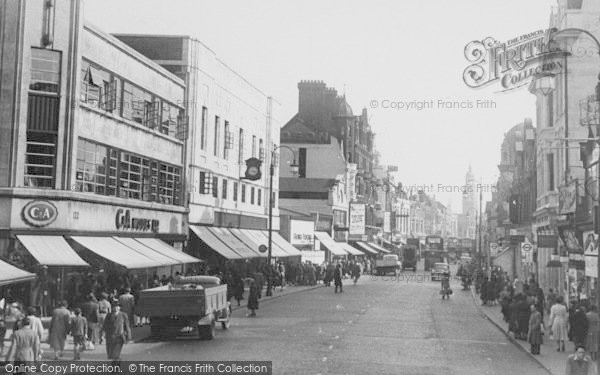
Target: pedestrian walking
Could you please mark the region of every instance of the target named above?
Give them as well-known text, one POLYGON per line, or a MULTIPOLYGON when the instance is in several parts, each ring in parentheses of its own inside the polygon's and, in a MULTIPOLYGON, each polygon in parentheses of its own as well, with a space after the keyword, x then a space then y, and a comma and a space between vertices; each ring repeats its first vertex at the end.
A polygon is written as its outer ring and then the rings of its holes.
POLYGON ((87 330, 86 334, 90 342, 89 348, 93 350, 93 346, 96 344, 98 337, 98 326, 99 322, 100 306, 94 295, 91 293, 86 296, 86 301, 83 305, 82 310, 82 315, 87 321, 87 330))
POLYGON ((134 328, 134 318, 135 298, 131 292, 131 287, 126 287, 124 292, 118 299, 119 304, 121 307, 121 311, 128 316, 129 320, 129 326, 134 328))
MULTIPOLYGON (((43 325, 41 319, 37 315, 37 308, 32 306, 27 308, 27 319, 29 319, 31 329, 38 337, 41 344, 42 343, 44 330, 43 325)), ((39 358, 41 360, 42 350, 40 345, 39 354, 39 358)))
POLYGON ((49 343, 54 352, 54 359, 56 360, 62 356, 64 350, 66 338, 71 326, 71 315, 67 307, 67 301, 61 301, 58 306, 53 312, 50 324, 49 333, 49 343))
MULTIPOLYGON (((103 328, 105 319, 107 315, 111 310, 111 304, 108 300, 108 294, 102 292, 100 300, 98 303, 99 308, 98 317, 98 339, 99 345, 103 343, 104 330, 103 328)), ((155 275, 157 278, 158 280, 158 275, 155 275)))
POLYGON ((575 353, 568 356, 566 364, 566 368, 565 375, 597 375, 596 365, 594 361, 586 353, 585 347, 583 345, 579 345, 576 349, 575 353))
POLYGON ((598 354, 600 335, 600 315, 598 314, 596 305, 590 305, 590 311, 586 315, 588 322, 588 328, 585 346, 592 360, 595 361, 598 359, 598 354))
POLYGON ((332 263, 328 263, 326 267, 324 280, 324 285, 330 288, 331 282, 333 279, 335 268, 332 263))
POLYGON ((70 332, 73 338, 73 346, 74 360, 80 360, 80 354, 85 348, 86 340, 88 329, 88 323, 86 318, 82 314, 82 310, 79 308, 74 308, 74 315, 75 315, 72 319, 70 332))
POLYGON ((339 292, 341 293, 343 292, 342 273, 342 268, 340 264, 338 263, 334 271, 333 280, 334 278, 335 293, 337 293, 339 287, 339 292))
POLYGON ((128 342, 131 338, 131 332, 130 319, 127 314, 121 311, 121 307, 117 302, 111 306, 111 312, 107 315, 103 325, 103 329, 106 334, 106 350, 108 359, 112 360, 113 364, 118 364, 120 361, 121 352, 124 344, 128 342))
POLYGON ((530 344, 530 350, 531 354, 536 355, 540 355, 540 347, 542 343, 542 334, 543 324, 542 317, 541 313, 537 310, 536 305, 532 304, 530 308, 531 312, 529 320, 528 331, 528 335, 527 339, 530 344))
POLYGON ((354 285, 356 285, 359 278, 360 278, 361 272, 361 267, 359 263, 357 262, 353 264, 352 271, 352 276, 354 285))
POLYGON ((575 311, 573 318, 572 333, 572 337, 575 347, 586 345, 585 344, 588 328, 588 322, 584 306, 578 306, 575 311))
POLYGON ((550 310, 552 306, 556 303, 557 296, 553 289, 549 287, 549 291, 546 298, 546 311, 548 315, 550 314, 550 310))
POLYGON ((252 316, 252 317, 256 316, 256 314, 255 310, 259 309, 259 291, 258 286, 255 280, 251 280, 250 284, 248 301, 247 306, 247 307, 250 312, 247 316, 252 316))
POLYGON ((567 311, 566 307, 563 303, 564 300, 562 296, 558 296, 555 303, 551 308, 550 313, 550 318, 549 325, 551 328, 553 337, 557 344, 557 351, 565 351, 565 341, 567 338, 567 311))
POLYGON ((30 320, 27 318, 22 319, 22 327, 13 333, 11 345, 6 360, 8 362, 13 362, 15 366, 22 364, 27 364, 38 360, 40 351, 40 342, 39 337, 31 328, 30 320))

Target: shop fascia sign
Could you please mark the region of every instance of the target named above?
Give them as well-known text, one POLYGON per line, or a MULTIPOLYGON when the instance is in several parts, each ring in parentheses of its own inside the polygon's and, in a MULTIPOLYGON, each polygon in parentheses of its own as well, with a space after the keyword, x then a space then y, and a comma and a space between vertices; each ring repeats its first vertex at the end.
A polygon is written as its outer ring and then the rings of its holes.
POLYGON ((467 44, 464 50, 464 55, 470 64, 463 72, 463 79, 466 85, 472 88, 478 88, 496 83, 501 85, 503 92, 528 85, 534 77, 541 75, 555 75, 564 72, 562 60, 564 53, 559 47, 550 43, 552 33, 557 29, 548 29, 546 30, 538 30, 534 32, 516 37, 505 42, 498 41, 492 37, 488 37, 481 40, 475 40, 467 44))
POLYGON ((127 230, 147 232, 152 232, 157 233, 159 229, 159 220, 155 219, 143 218, 132 217, 129 209, 122 209, 118 209, 116 214, 115 221, 116 229, 121 230, 127 230))
POLYGON ((38 227, 43 227, 47 226, 56 220, 58 215, 58 211, 56 207, 51 202, 42 200, 35 200, 28 203, 23 207, 22 214, 22 218, 25 222, 31 226, 38 227))

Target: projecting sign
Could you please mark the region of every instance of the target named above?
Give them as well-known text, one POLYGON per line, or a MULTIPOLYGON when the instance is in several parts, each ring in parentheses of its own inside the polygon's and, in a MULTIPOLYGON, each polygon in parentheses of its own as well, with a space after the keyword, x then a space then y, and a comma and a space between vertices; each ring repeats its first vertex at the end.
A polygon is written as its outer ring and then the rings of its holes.
POLYGON ((355 203, 350 205, 350 216, 349 235, 361 235, 365 234, 366 218, 366 213, 365 204, 357 204, 355 203))

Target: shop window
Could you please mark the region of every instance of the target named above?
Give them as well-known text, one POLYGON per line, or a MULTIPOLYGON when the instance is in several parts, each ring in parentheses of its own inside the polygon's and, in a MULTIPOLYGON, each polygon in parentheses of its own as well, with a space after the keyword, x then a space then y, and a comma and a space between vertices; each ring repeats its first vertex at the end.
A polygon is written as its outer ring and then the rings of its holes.
POLYGON ((229 159, 229 152, 233 147, 233 134, 230 130, 230 125, 228 121, 225 121, 224 126, 224 143, 223 158, 227 160, 229 159))
POLYGON ((61 70, 60 66, 61 56, 60 52, 47 49, 33 48, 31 50, 31 66, 30 70, 31 78, 29 85, 29 90, 41 92, 58 94, 60 90, 60 74, 61 70))
POLYGON ((161 125, 159 131, 163 134, 170 135, 174 135, 178 124, 178 118, 180 114, 179 108, 175 106, 163 101, 162 104, 162 116, 161 125))
POLYGON ((56 157, 56 143, 57 139, 56 134, 44 132, 27 131, 27 135, 25 159, 24 185, 29 187, 46 188, 54 188, 56 157))
POLYGON ((78 191, 89 192, 103 195, 118 196, 123 198, 157 202, 165 204, 180 205, 182 197, 181 168, 142 156, 100 145, 81 138, 78 143, 76 174, 76 187, 78 191))
POLYGON ((212 194, 214 198, 217 198, 218 196, 218 177, 213 177, 212 184, 212 194))
POLYGON ((217 116, 215 116, 214 131, 214 156, 219 156, 220 135, 220 118, 217 116))
POLYGON ((103 146, 80 139, 78 141, 78 147, 76 167, 76 190, 83 192, 90 192, 106 196, 107 190, 107 148, 103 146))
POLYGON ((203 151, 206 147, 206 132, 207 126, 208 112, 207 108, 203 106, 202 108, 201 121, 201 133, 200 131, 201 141, 200 146, 203 151))
POLYGON ((241 129, 239 131, 239 152, 238 163, 241 165, 243 165, 245 161, 244 158, 244 131, 245 130, 241 129))

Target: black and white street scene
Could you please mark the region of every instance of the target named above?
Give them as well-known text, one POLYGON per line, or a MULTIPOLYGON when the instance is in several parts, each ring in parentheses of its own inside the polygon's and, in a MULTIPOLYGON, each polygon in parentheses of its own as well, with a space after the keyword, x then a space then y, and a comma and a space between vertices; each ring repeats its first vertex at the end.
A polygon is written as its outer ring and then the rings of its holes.
POLYGON ((0 374, 89 374, 450 375, 509 374, 600 375, 600 0, 418 0, 226 0, 0 0, 0 374))

